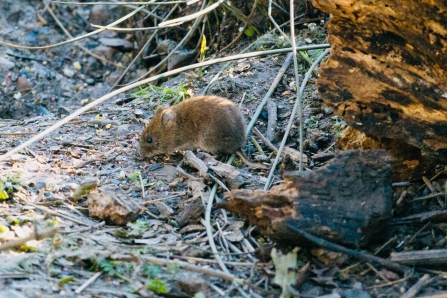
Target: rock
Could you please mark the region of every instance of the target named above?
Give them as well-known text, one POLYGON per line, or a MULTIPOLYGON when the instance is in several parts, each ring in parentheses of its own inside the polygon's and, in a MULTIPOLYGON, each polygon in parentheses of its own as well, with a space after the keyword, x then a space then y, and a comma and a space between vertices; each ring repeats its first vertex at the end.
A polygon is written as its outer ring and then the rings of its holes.
POLYGON ((23 75, 18 78, 16 90, 19 91, 30 91, 31 89, 30 83, 25 75, 23 75))
POLYGON ((106 221, 107 223, 117 225, 123 225, 136 220, 143 210, 134 203, 126 198, 129 196, 126 193, 115 190, 112 192, 100 187, 97 191, 90 192, 88 196, 88 205, 89 215, 106 221))
POLYGON ((102 45, 113 48, 118 48, 122 50, 132 50, 133 46, 134 45, 130 42, 126 40, 118 38, 100 38, 99 41, 102 45))
POLYGON ((75 71, 67 67, 63 69, 63 72, 64 76, 68 77, 69 78, 73 77, 75 75, 75 71))
POLYGON ((88 85, 94 85, 95 84, 95 80, 92 78, 86 78, 85 81, 88 85))
POLYGON ((57 112, 59 117, 62 117, 63 115, 66 116, 70 114, 69 110, 66 108, 61 106, 59 107, 57 112))
POLYGON ((15 67, 15 63, 3 57, 0 57, 0 71, 6 71, 15 67))
POLYGON ((122 69, 117 69, 117 70, 109 75, 106 79, 105 83, 109 86, 113 86, 117 81, 120 77, 122 75, 123 71, 122 69))
POLYGON ((177 177, 178 176, 177 172, 176 167, 169 165, 164 165, 164 167, 158 169, 153 171, 152 175, 157 178, 164 181, 171 181, 177 177))
POLYGON ((39 106, 37 110, 37 115, 40 116, 46 115, 50 115, 52 113, 49 110, 42 106, 39 106))
MULTIPOLYGON (((97 47, 91 52, 103 57, 108 60, 112 60, 115 50, 110 47, 102 45, 101 45, 97 47)), ((92 68, 93 71, 93 65, 97 63, 96 59, 93 60, 89 59, 88 60, 86 68, 87 69, 92 68)))

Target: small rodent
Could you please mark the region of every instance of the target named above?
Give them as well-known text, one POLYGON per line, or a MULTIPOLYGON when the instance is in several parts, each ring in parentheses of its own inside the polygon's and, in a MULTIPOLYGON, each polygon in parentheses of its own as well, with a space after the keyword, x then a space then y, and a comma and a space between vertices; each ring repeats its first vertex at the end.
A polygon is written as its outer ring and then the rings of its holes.
POLYGON ((245 125, 243 117, 236 105, 231 101, 222 97, 212 96, 198 96, 183 101, 175 106, 166 108, 159 107, 151 120, 142 133, 140 140, 140 155, 147 157, 159 154, 170 154, 177 150, 191 150, 199 148, 212 154, 231 154, 235 153, 240 156, 243 162, 254 168, 258 168, 267 169, 265 165, 252 162, 245 156, 241 149, 244 145, 246 140, 245 135, 245 125))

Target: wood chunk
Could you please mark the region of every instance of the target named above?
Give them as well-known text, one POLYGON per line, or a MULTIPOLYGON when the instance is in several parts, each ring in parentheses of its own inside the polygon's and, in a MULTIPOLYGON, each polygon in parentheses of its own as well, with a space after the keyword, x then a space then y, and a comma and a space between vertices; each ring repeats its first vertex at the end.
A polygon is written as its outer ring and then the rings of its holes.
POLYGON ((437 160, 432 160, 423 156, 421 150, 402 141, 385 138, 376 137, 372 136, 368 136, 364 133, 351 127, 349 127, 342 132, 337 140, 336 146, 337 148, 345 151, 355 149, 362 150, 385 149, 393 156, 394 162, 394 168, 392 178, 393 182, 407 181, 419 179, 424 175, 427 176, 432 176, 438 164, 437 160))
POLYGON ((285 183, 274 187, 270 191, 256 190, 236 190, 226 196, 219 206, 248 220, 259 228, 263 234, 271 236, 274 241, 303 246, 307 242, 298 237, 287 227, 286 219, 292 218, 296 227, 328 240, 350 246, 363 246, 377 239, 391 216, 392 198, 392 183, 390 178, 392 170, 392 160, 385 150, 373 151, 346 151, 339 154, 324 167, 311 172, 285 172, 284 177, 285 183))
POLYGON ((184 162, 188 165, 198 170, 201 177, 207 178, 209 176, 207 175, 208 169, 205 164, 202 160, 196 157, 192 151, 188 150, 184 152, 184 162))
POLYGON ((195 198, 187 203, 183 204, 184 208, 179 214, 178 218, 177 219, 177 224, 178 222, 180 228, 182 228, 189 224, 191 222, 198 221, 198 220, 202 215, 204 211, 204 209, 202 201, 200 198, 195 198))
POLYGON ((207 196, 205 192, 206 186, 202 181, 194 181, 190 180, 188 183, 188 187, 191 191, 192 195, 192 198, 181 202, 179 204, 181 211, 177 219, 178 224, 181 228, 191 223, 198 221, 203 214, 204 210, 203 202, 207 202, 207 196))
POLYGON ((189 272, 187 273, 182 273, 177 275, 174 282, 183 292, 183 294, 176 297, 192 297, 199 292, 203 293, 203 297, 212 297, 211 292, 209 284, 210 284, 209 280, 205 280, 198 274, 189 272))
POLYGON ((399 0, 390 2, 385 0, 313 0, 314 6, 333 15, 327 27, 332 50, 329 59, 321 65, 317 86, 324 101, 334 107, 334 113, 343 117, 349 125, 370 135, 403 141, 422 150, 422 154, 447 162, 447 48, 445 14, 447 10, 447 1, 411 1, 399 0))
POLYGON ((197 155, 198 158, 202 159, 205 164, 220 177, 223 177, 225 181, 231 189, 237 189, 246 183, 244 178, 241 176, 241 172, 231 165, 217 161, 210 155, 204 152, 199 152, 197 155))
POLYGON ((136 204, 129 200, 127 200, 127 194, 115 191, 109 191, 103 188, 98 188, 97 190, 89 193, 88 198, 88 205, 89 215, 106 221, 107 223, 117 225, 123 225, 136 220, 139 215, 143 212, 136 204))
POLYGON ((159 217, 162 218, 169 218, 175 213, 173 209, 168 205, 165 203, 161 201, 157 201, 159 202, 154 202, 154 204, 158 210, 160 214, 159 217))

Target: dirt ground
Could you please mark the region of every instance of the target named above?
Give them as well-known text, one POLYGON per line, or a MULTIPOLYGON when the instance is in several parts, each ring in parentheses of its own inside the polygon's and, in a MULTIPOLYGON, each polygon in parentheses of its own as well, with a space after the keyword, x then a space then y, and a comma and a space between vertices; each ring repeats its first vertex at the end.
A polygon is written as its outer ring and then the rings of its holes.
MULTIPOLYGON (((141 157, 138 152, 140 133, 159 105, 202 94, 216 74, 224 68, 222 63, 169 78, 141 90, 136 89, 111 99, 89 111, 0 164, 0 177, 6 186, 15 189, 0 203, 0 240, 3 244, 46 232, 41 239, 34 239, 0 252, 0 297, 280 297, 282 288, 273 281, 281 265, 276 266, 269 256, 273 243, 253 226, 221 209, 212 208, 211 223, 217 247, 232 276, 245 281, 240 285, 217 273, 220 269, 211 251, 206 232, 202 204, 196 214, 185 213, 189 203, 198 198, 205 201, 215 180, 202 178, 197 170, 182 163, 183 156, 178 154, 150 159, 141 157), (93 184, 104 190, 100 200, 115 198, 134 208, 129 223, 120 226, 92 215, 92 197, 78 192, 93 184), (187 175, 181 174, 176 167, 181 167, 187 175)), ((130 62, 137 52, 132 34, 107 31, 90 38, 81 40, 79 44, 114 63, 105 65, 73 43, 45 50, 27 50, 0 46, 0 153, 5 153, 87 103, 107 93, 130 62)), ((303 248, 296 252, 283 247, 279 255, 290 253, 295 256, 300 297, 399 297, 418 281, 419 275, 404 276, 336 254, 324 260, 313 249, 303 248)), ((421 180, 394 186, 395 201, 404 196, 405 203, 395 208, 388 239, 370 248, 370 253, 381 247, 380 256, 386 258, 394 251, 445 247, 445 226, 441 223, 415 221, 410 215, 438 209, 445 198, 438 196, 438 201, 408 203, 413 199, 430 195, 433 191, 421 180)), ((286 54, 236 60, 231 63, 209 89, 208 94, 223 96, 237 103, 248 123, 282 65, 286 54)), ((39 46, 57 43, 68 39, 39 1, 19 5, 14 1, 6 1, 0 5, 0 40, 20 45, 39 46)), ((335 140, 347 124, 323 103, 314 85, 319 73, 316 69, 303 95, 305 140, 304 151, 310 162, 305 166, 309 171, 322 166, 328 161, 313 161, 312 156, 321 153, 336 153, 335 140)), ((75 37, 85 33, 89 22, 99 18, 105 25, 127 13, 130 9, 50 6, 75 37)), ((284 134, 295 99, 296 89, 292 62, 271 97, 277 106, 278 121, 273 142, 277 147, 284 134)), ((237 160, 233 163, 243 178, 243 188, 263 189, 269 171, 251 169, 237 160)), ((300 26, 298 39, 302 45, 325 43, 324 21, 300 26)), ((440 268, 425 268, 417 273, 430 273, 430 283, 419 292, 426 296, 447 290, 444 274, 440 268)), ((264 153, 259 152, 250 137, 244 152, 253 160, 265 155, 263 162, 269 165, 274 157, 271 149, 257 139, 264 153)), ((281 47, 282 38, 276 34, 268 34, 249 51, 266 50, 281 47)), ((160 60, 140 61, 122 83, 139 78, 160 60)), ((436 192, 447 192, 447 176, 442 172, 430 181, 436 192)), ((296 116, 286 145, 297 150, 299 121, 296 116)), ((235 54, 261 36, 243 37, 227 54, 235 54)), ((266 133, 268 113, 265 108, 255 125, 262 133, 266 133)), ((310 64, 302 57, 300 67, 301 81, 310 64)), ((308 51, 309 58, 314 61, 321 50, 308 51)), ((277 169, 274 184, 282 183, 281 170, 277 169)), ((223 198, 226 189, 218 187, 217 198, 223 198)), ((288 289, 297 295, 298 289, 288 289)))

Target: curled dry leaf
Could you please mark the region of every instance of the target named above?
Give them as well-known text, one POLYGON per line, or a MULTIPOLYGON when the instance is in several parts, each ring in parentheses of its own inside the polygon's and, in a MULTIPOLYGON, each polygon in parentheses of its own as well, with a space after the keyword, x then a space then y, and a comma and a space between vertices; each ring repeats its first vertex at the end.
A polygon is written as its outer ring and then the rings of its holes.
POLYGON ((241 241, 244 237, 242 231, 241 233, 241 229, 244 225, 244 222, 240 221, 236 221, 231 223, 230 223, 226 229, 224 235, 226 239, 232 242, 237 242, 241 241))

